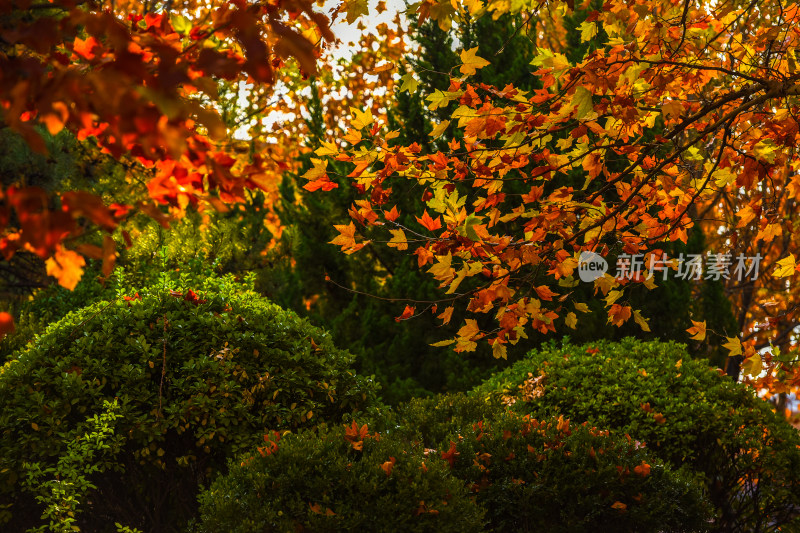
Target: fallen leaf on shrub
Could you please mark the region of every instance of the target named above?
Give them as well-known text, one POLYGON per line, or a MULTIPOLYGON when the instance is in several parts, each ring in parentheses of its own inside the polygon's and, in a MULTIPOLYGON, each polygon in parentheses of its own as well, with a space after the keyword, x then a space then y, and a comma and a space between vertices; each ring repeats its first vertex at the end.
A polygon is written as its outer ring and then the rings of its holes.
POLYGON ((396 461, 395 458, 390 456, 389 460, 385 462, 381 465, 381 469, 386 473, 387 477, 390 476, 393 469, 393 467, 396 461))
POLYGON ((345 439, 350 442, 355 450, 362 450, 363 446, 363 439, 368 435, 368 426, 365 424, 359 427, 355 421, 352 421, 351 427, 346 427, 345 435, 345 439))
POLYGON ((450 440, 450 449, 446 452, 441 452, 441 457, 448 462, 451 468, 453 467, 456 459, 460 454, 460 453, 456 451, 456 443, 450 440))
POLYGON ((627 505, 621 502, 617 501, 611 506, 611 507, 615 509, 623 510, 623 511, 627 509, 627 505))

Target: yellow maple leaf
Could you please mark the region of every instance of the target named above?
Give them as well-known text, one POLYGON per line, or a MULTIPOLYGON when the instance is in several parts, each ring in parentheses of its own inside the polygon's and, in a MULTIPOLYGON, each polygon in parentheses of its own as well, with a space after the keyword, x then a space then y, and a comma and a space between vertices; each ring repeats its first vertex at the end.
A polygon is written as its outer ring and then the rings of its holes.
POLYGON ((315 158, 311 158, 312 165, 314 166, 301 176, 310 181, 314 181, 327 174, 327 169, 328 161, 315 158))
POLYGON ((497 339, 492 345, 493 354, 494 358, 498 359, 502 358, 503 359, 507 359, 507 349, 505 345, 500 343, 497 339))
POLYGON ((796 266, 794 254, 790 254, 789 256, 776 262, 777 267, 772 274, 772 276, 777 278, 791 276, 795 272, 796 266))
POLYGON ((354 117, 352 121, 353 126, 358 130, 360 130, 371 125, 375 121, 370 108, 365 111, 361 111, 357 108, 351 107, 350 110, 354 117))
POLYGON ((441 136, 450 124, 450 120, 444 120, 435 126, 433 130, 431 131, 430 136, 435 139, 441 136))
POLYGON ((331 156, 335 156, 339 154, 339 150, 335 143, 323 141, 321 141, 321 147, 317 149, 314 153, 320 156, 325 156, 329 155, 331 156))
POLYGON ((648 322, 649 319, 645 319, 638 310, 634 310, 633 315, 634 321, 638 324, 643 331, 647 332, 651 332, 648 322))
POLYGON ((479 0, 463 0, 463 4, 467 9, 471 16, 475 16, 483 7, 483 3, 479 0))
POLYGON ((484 67, 490 64, 490 62, 476 55, 478 48, 477 46, 468 50, 464 50, 459 54, 463 64, 459 67, 460 73, 467 75, 471 75, 476 73, 476 70, 484 67))
POLYGON ((598 31, 597 23, 585 21, 580 24, 579 28, 577 28, 581 30, 581 42, 585 42, 590 40, 597 35, 598 31))
POLYGON ((742 348, 741 341, 736 337, 726 337, 728 341, 727 343, 723 344, 723 347, 729 350, 729 356, 742 355, 742 348))
POLYGON ((454 339, 448 339, 446 340, 445 340, 434 343, 429 344, 430 346, 435 347, 444 347, 452 344, 456 342, 456 340, 454 339))
POLYGON ((746 374, 755 377, 761 374, 763 367, 762 358, 759 353, 754 353, 753 355, 745 359, 742 365, 742 371, 746 374))
POLYGON ((572 329, 576 329, 577 319, 577 315, 573 312, 569 312, 565 318, 565 323, 568 327, 572 329))
POLYGON ((73 290, 81 278, 83 273, 83 266, 85 266, 85 260, 81 255, 71 250, 65 249, 59 246, 56 251, 53 257, 47 259, 46 264, 46 270, 47 274, 57 279, 60 285, 70 290, 73 290))
POLYGON ((368 0, 347 0, 343 7, 346 13, 346 20, 348 24, 352 24, 362 15, 368 15, 369 13, 368 0))
POLYGON ((762 240, 766 243, 771 242, 774 238, 782 233, 782 229, 780 224, 773 223, 769 223, 762 229, 758 233, 755 240, 762 240))
POLYGON ((392 238, 387 245, 388 246, 394 248, 401 251, 408 249, 408 244, 406 236, 402 229, 392 229, 388 231, 392 234, 392 238))
POLYGON ((419 82, 414 77, 413 72, 409 72, 401 77, 401 85, 399 90, 400 92, 407 91, 410 93, 416 92, 419 82))
POLYGON ((452 279, 453 275, 453 270, 451 266, 452 254, 449 252, 447 256, 438 256, 437 258, 438 262, 429 269, 428 272, 434 275, 435 279, 442 281, 448 281, 452 279))
POLYGON ((459 337, 467 339, 471 339, 481 331, 475 319, 465 319, 465 325, 460 328, 458 332, 459 337))

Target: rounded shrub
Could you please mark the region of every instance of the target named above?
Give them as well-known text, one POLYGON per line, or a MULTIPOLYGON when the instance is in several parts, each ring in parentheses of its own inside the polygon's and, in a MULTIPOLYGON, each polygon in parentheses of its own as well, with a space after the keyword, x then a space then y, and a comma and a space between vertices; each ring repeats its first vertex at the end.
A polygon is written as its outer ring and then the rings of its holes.
POLYGON ((257 446, 266 430, 294 430, 312 426, 322 420, 340 420, 344 413, 358 412, 375 398, 373 381, 355 375, 350 369, 353 356, 334 347, 326 333, 226 279, 208 282, 206 290, 185 288, 177 290, 156 289, 91 305, 58 321, 0 370, 0 496, 13 515, 10 527, 20 530, 36 522, 43 510, 23 488, 32 462, 40 470, 59 463, 70 443, 92 432, 88 420, 104 411, 104 402, 116 400, 112 454, 104 451, 105 466, 90 477, 92 487, 83 503, 78 525, 92 531, 114 530, 114 522, 151 531, 176 531, 195 510, 197 488, 225 466, 228 458, 257 446))
POLYGON ((371 432, 368 426, 353 422, 349 426, 309 431, 299 435, 266 435, 266 444, 243 458, 201 495, 201 519, 197 532, 306 531, 548 531, 579 532, 583 531, 638 532, 703 531, 709 512, 699 487, 652 456, 639 442, 585 425, 574 425, 562 417, 541 421, 503 409, 484 409, 471 397, 458 394, 411 402, 385 421, 383 432, 371 432))
POLYGON ((419 441, 432 448, 452 466, 451 473, 463 482, 486 512, 486 531, 638 531, 702 531, 708 516, 708 506, 702 497, 700 488, 684 475, 673 471, 641 444, 626 436, 615 436, 587 424, 573 424, 562 416, 537 419, 511 411, 495 402, 488 402, 476 395, 452 394, 412 401, 400 407, 393 432, 410 441, 419 441))
POLYGON ((795 429, 773 412, 768 403, 756 397, 752 390, 709 368, 707 361, 690 359, 684 346, 676 343, 645 342, 626 339, 619 343, 601 342, 580 346, 566 344, 560 348, 554 345, 535 351, 505 371, 492 377, 474 391, 478 396, 496 405, 506 404, 516 411, 538 417, 561 415, 579 423, 583 422, 609 429, 616 435, 627 434, 642 442, 660 458, 675 467, 687 467, 698 477, 715 512, 711 527, 715 531, 776 531, 796 522, 800 505, 800 439, 795 429))
POLYGON ((239 464, 231 465, 228 474, 220 477, 201 496, 201 519, 195 531, 213 533, 224 531, 234 533, 308 531, 334 533, 339 531, 462 533, 482 531, 483 512, 469 497, 463 483, 449 473, 448 464, 435 454, 425 455, 425 449, 419 444, 370 432, 368 427, 354 422, 348 427, 322 428, 279 439, 278 435, 266 435, 267 443, 252 456, 245 456, 239 464))

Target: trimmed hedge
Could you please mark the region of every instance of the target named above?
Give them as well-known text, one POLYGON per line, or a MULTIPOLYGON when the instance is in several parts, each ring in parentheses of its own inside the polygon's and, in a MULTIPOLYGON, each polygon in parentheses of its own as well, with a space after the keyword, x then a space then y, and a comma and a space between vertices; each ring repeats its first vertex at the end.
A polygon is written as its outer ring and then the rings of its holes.
POLYGON ((379 433, 355 422, 343 428, 287 436, 283 441, 269 435, 267 445, 244 458, 200 496, 202 522, 197 531, 271 532, 294 531, 490 531, 637 532, 702 531, 708 519, 708 507, 698 486, 655 459, 649 451, 630 438, 610 436, 608 432, 586 425, 575 426, 562 417, 540 421, 502 409, 489 407, 472 397, 458 394, 411 402, 383 421, 384 430, 379 433))
POLYGON ((276 436, 268 436, 268 443, 254 456, 245 456, 239 464, 232 464, 227 475, 219 477, 200 498, 202 519, 196 531, 212 533, 223 531, 235 533, 303 531, 335 533, 340 531, 462 533, 482 531, 482 510, 471 501, 463 483, 450 475, 447 463, 435 455, 426 456, 423 446, 370 432, 367 426, 354 423, 350 427, 318 430, 297 435, 288 435, 278 443, 276 436))
POLYGON ((698 475, 715 510, 713 529, 717 531, 775 531, 790 524, 797 524, 800 504, 800 439, 795 429, 772 411, 768 403, 756 397, 751 389, 735 383, 701 360, 691 360, 684 346, 676 343, 644 342, 626 339, 620 343, 600 342, 577 346, 566 343, 560 348, 554 344, 534 352, 505 371, 492 377, 474 391, 479 397, 495 405, 509 404, 515 411, 537 417, 559 415, 608 429, 618 435, 626 434, 645 443, 658 457, 675 467, 687 466, 698 475))
POLYGON ((36 461, 43 467, 56 464, 71 442, 87 432, 87 418, 103 412, 103 402, 118 399, 114 434, 123 439, 110 467, 90 478, 96 489, 90 493, 78 525, 92 531, 113 530, 114 521, 151 531, 174 531, 195 512, 197 487, 225 467, 226 459, 256 446, 266 430, 308 428, 323 420, 340 420, 344 413, 358 412, 375 399, 376 387, 372 381, 355 375, 349 369, 354 357, 334 347, 326 333, 227 279, 207 281, 207 290, 152 290, 107 302, 96 303, 57 322, 0 370, 0 504, 12 504, 13 521, 7 527, 17 530, 35 524, 42 511, 29 494, 20 491, 25 474, 24 461, 36 461))

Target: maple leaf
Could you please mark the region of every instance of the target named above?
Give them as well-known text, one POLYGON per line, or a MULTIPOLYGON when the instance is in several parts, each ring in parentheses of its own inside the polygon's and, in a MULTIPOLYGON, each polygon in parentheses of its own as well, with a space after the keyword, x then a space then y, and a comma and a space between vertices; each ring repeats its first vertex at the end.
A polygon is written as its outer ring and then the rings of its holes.
POLYGON ((415 217, 418 222, 429 231, 434 231, 441 228, 441 222, 440 217, 435 218, 437 219, 432 219, 426 210, 425 210, 422 217, 415 217))
POLYGON ((447 452, 441 452, 441 458, 447 461, 451 468, 454 467, 456 459, 460 456, 460 452, 457 451, 457 447, 456 442, 450 441, 450 446, 447 452))
POLYGON ((394 230, 389 230, 392 235, 392 239, 389 241, 388 246, 396 249, 401 251, 408 249, 408 242, 405 234, 402 229, 392 229, 394 230))
POLYGON ((368 0, 346 0, 343 6, 342 6, 346 14, 346 20, 348 24, 353 24, 360 16, 369 14, 368 0))
POLYGON ((332 182, 326 174, 319 178, 313 181, 307 183, 302 187, 306 190, 312 192, 322 189, 325 193, 339 187, 338 183, 332 182))
POLYGON ((613 304, 608 312, 608 322, 614 325, 619 327, 631 317, 631 306, 622 306, 618 304, 613 304))
POLYGON ((441 314, 436 317, 440 319, 443 321, 443 325, 445 325, 449 323, 452 317, 453 311, 454 311, 454 307, 452 306, 448 306, 441 314))
POLYGON ((396 221, 400 214, 401 213, 397 210, 397 206, 395 204, 389 212, 384 212, 384 217, 387 221, 392 222, 396 221))
POLYGON ((594 110, 592 97, 592 93, 583 86, 580 86, 576 88, 572 101, 572 104, 577 106, 576 118, 580 120, 588 117, 594 110))
POLYGON ((83 274, 83 268, 85 265, 85 261, 83 257, 74 251, 58 246, 54 255, 46 260, 46 270, 48 275, 55 277, 60 285, 70 290, 75 288, 83 274))
POLYGON ((585 42, 590 40, 597 35, 598 31, 597 23, 595 22, 583 21, 578 28, 581 32, 581 36, 580 38, 581 42, 585 42))
POLYGON ((673 100, 674 101, 667 102, 661 105, 661 110, 666 120, 670 120, 672 118, 680 118, 680 117, 684 110, 683 104, 679 101, 673 100))
POLYGON ((690 339, 698 341, 703 341, 706 336, 706 321, 698 322, 691 319, 693 326, 685 330, 691 335, 690 339))
POLYGON ((776 237, 782 233, 782 228, 780 224, 774 223, 768 223, 759 231, 756 237, 756 240, 762 240, 766 243, 770 242, 776 237))
POLYGON ((634 321, 640 326, 643 331, 647 332, 651 332, 648 322, 649 319, 644 318, 638 310, 637 310, 633 312, 634 321))
POLYGON ((410 93, 415 93, 419 84, 415 77, 413 72, 409 72, 401 77, 401 85, 399 89, 400 92, 406 91, 410 93))
POLYGON ((534 289, 540 299, 547 301, 552 301, 553 297, 558 295, 556 293, 552 292, 548 286, 542 285, 543 286, 534 287, 534 289))
POLYGON ((789 256, 776 262, 776 268, 771 275, 778 278, 791 276, 796 270, 795 258, 794 254, 790 254, 789 256))
POLYGON ((73 51, 80 56, 86 59, 91 60, 96 57, 94 50, 100 44, 93 36, 89 36, 86 40, 76 37, 73 42, 73 51))
POLYGON ((351 222, 347 225, 334 225, 334 228, 341 233, 333 239, 330 244, 341 246, 341 250, 347 254, 351 254, 363 248, 369 241, 357 244, 355 241, 355 226, 353 222, 351 222))
POLYGON ((431 131, 430 136, 431 138, 435 139, 441 136, 445 131, 450 124, 450 120, 444 120, 435 126, 433 130, 431 131))
POLYGON ((353 420, 350 426, 345 426, 345 440, 351 443, 353 449, 361 451, 363 447, 363 440, 368 436, 368 426, 365 424, 359 427, 357 423, 353 420))
POLYGON ((401 315, 397 317, 395 317, 395 321, 398 322, 409 319, 410 318, 414 315, 415 311, 415 307, 413 306, 407 305, 401 315))
POLYGON ((469 75, 475 74, 477 70, 489 65, 490 62, 476 55, 478 50, 477 46, 468 50, 464 50, 459 54, 463 65, 460 65, 459 69, 462 74, 469 75))
POLYGON ((498 340, 500 339, 496 339, 492 345, 493 358, 498 359, 507 359, 507 347, 498 340))
POLYGON ((385 473, 388 478, 391 474, 396 461, 394 457, 390 456, 388 461, 385 462, 381 464, 381 468, 385 473))
POLYGON ((352 106, 350 110, 353 115, 352 123, 355 129, 358 130, 368 127, 373 123, 374 119, 371 109, 367 109, 365 112, 353 107, 352 106))
POLYGON ((763 370, 763 363, 762 359, 761 354, 756 352, 749 357, 745 358, 741 368, 743 373, 755 377, 759 376, 763 370))
POLYGON ((320 141, 321 147, 314 151, 314 153, 322 157, 327 156, 336 156, 339 154, 339 150, 337 146, 333 143, 328 142, 324 141, 320 141))
POLYGON ((729 356, 734 356, 742 354, 742 347, 740 339, 737 337, 726 337, 727 341, 729 341, 722 345, 729 351, 729 356))

